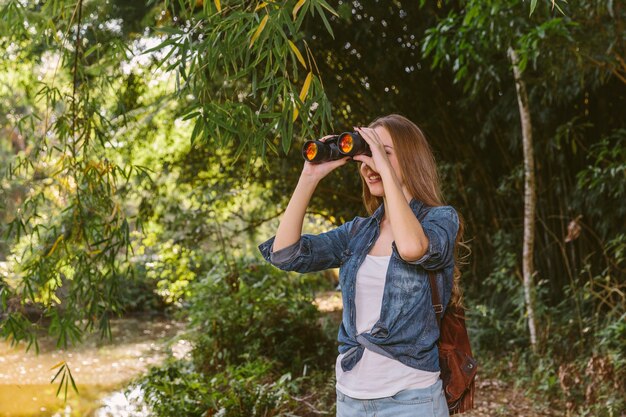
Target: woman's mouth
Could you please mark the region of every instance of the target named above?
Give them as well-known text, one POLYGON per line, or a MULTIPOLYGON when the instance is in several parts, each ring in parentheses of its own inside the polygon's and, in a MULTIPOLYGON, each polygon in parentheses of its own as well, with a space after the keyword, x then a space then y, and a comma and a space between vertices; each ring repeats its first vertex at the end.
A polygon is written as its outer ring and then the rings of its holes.
POLYGON ((381 181, 381 179, 380 175, 372 174, 367 177, 368 179, 368 183, 373 184, 381 181))

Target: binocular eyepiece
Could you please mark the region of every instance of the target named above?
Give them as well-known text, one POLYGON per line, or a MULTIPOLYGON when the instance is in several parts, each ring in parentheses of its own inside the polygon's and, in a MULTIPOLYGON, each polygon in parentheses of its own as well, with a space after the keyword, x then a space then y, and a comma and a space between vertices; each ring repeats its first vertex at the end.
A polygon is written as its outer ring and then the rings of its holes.
POLYGON ((372 156, 371 149, 367 143, 358 132, 345 132, 329 138, 324 142, 317 140, 310 140, 305 142, 302 149, 302 153, 304 160, 313 163, 321 163, 340 159, 346 156, 353 156, 363 154, 368 156, 372 156))

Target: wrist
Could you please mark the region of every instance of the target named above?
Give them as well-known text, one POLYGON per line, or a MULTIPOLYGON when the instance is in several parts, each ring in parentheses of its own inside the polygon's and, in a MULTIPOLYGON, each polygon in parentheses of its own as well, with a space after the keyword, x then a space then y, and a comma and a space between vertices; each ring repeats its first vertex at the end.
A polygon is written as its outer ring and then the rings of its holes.
POLYGON ((390 165, 384 164, 381 168, 378 172, 378 173, 384 181, 385 180, 392 180, 396 182, 397 182, 397 178, 395 174, 395 173, 390 165))
MULTIPOLYGON (((402 192, 404 187, 394 170, 390 168, 379 173, 383 182, 383 184, 387 184, 389 186, 393 185, 396 188, 402 192)), ((385 187, 386 191, 390 187, 385 187)))
POLYGON ((321 178, 317 178, 310 175, 301 174, 298 181, 298 185, 315 188, 318 184, 320 182, 321 178))

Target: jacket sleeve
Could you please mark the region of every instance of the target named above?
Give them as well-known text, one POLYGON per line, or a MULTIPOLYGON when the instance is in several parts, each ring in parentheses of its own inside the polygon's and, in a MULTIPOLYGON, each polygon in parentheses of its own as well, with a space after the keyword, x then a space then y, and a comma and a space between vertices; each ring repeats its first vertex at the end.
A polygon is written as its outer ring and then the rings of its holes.
POLYGON ((437 270, 446 268, 454 264, 454 248, 457 234, 459 227, 459 221, 457 211, 451 206, 438 206, 430 209, 421 223, 424 232, 428 238, 429 242, 426 253, 419 259, 412 261, 406 261, 400 256, 394 241, 392 244, 392 256, 395 256, 404 262, 415 265, 420 265, 427 270, 437 270))
POLYGON ((343 252, 347 249, 353 227, 356 218, 332 230, 318 235, 308 234, 303 234, 298 242, 274 252, 273 247, 275 236, 262 243, 258 247, 264 259, 281 270, 298 272, 302 273, 319 271, 340 266, 343 252))

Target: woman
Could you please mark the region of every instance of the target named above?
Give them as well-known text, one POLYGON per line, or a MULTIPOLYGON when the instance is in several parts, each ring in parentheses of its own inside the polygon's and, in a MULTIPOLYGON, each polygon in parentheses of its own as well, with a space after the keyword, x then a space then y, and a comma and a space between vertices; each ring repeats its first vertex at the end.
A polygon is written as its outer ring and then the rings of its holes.
POLYGON ((367 128, 355 128, 370 146, 372 156, 358 155, 351 158, 359 162, 359 170, 363 186, 363 200, 370 217, 357 217, 335 229, 318 235, 300 234, 306 209, 317 184, 331 171, 347 163, 350 157, 319 164, 305 163, 298 183, 274 237, 258 246, 266 260, 281 269, 304 273, 340 267, 339 277, 342 290, 343 314, 338 336, 339 350, 336 365, 337 416, 344 417, 352 416, 437 417, 449 415, 439 373, 437 342, 439 331, 432 303, 428 275, 429 270, 436 271, 437 283, 445 307, 449 302, 460 303, 460 295, 456 281, 461 276, 456 265, 455 247, 462 238, 463 227, 455 208, 442 204, 434 156, 421 130, 409 120, 399 115, 389 115, 376 120, 367 128))

